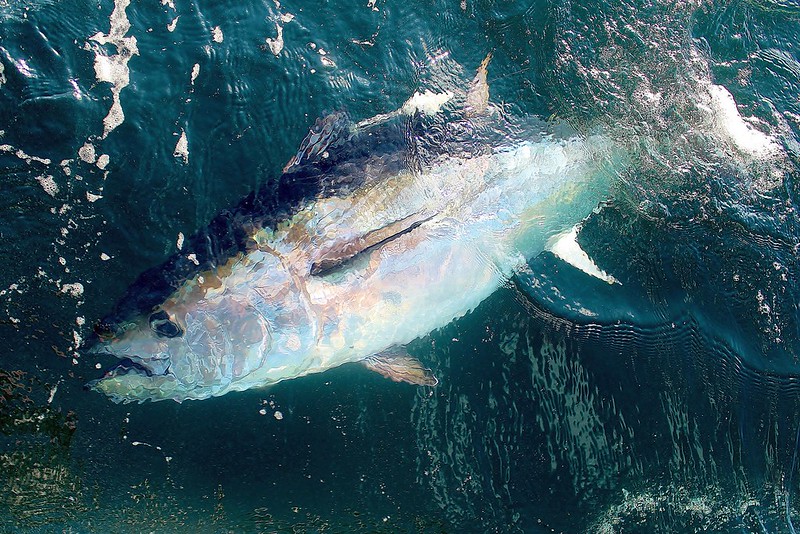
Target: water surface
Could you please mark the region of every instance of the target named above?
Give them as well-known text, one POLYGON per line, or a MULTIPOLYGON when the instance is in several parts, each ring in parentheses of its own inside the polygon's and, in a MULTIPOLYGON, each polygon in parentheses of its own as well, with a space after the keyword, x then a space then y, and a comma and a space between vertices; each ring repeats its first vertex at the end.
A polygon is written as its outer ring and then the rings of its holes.
POLYGON ((715 2, 483 1, 192 1, 0 0, 0 265, 0 480, 0 523, 7 532, 247 531, 372 532, 792 532, 799 519, 797 448, 800 440, 798 150, 800 119, 800 4, 787 0, 715 2), (82 388, 105 364, 76 350, 137 275, 176 251, 178 242, 257 187, 271 187, 316 118, 342 108, 358 120, 395 110, 416 91, 463 90, 488 52, 491 100, 511 117, 560 121, 583 133, 602 131, 631 153, 606 204, 586 221, 578 241, 621 286, 591 279, 545 251, 524 272, 471 313, 408 347, 441 381, 434 390, 392 383, 356 365, 202 402, 117 405, 82 388))

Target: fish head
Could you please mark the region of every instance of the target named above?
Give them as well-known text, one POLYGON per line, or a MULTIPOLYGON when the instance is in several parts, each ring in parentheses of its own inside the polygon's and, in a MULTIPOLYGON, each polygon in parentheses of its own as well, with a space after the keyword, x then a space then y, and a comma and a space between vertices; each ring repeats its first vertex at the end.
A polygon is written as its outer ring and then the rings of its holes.
POLYGON ((90 388, 103 392, 116 402, 172 399, 177 401, 208 398, 233 390, 242 390, 302 374, 305 357, 313 340, 315 327, 302 293, 294 279, 281 264, 267 256, 242 258, 222 274, 217 271, 211 284, 201 276, 187 283, 163 303, 148 313, 100 332, 101 341, 89 352, 116 356, 120 361, 108 370, 103 377, 88 384, 90 388))

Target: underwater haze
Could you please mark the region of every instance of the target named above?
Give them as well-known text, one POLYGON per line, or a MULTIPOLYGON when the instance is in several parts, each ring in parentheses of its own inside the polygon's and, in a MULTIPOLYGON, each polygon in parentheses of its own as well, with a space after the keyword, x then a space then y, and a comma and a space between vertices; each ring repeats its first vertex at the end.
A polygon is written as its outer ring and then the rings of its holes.
MULTIPOLYGON (((795 0, 627 0, 615 3, 597 0, 0 0, 0 528, 2 532, 795 532, 800 523, 800 184, 800 4, 795 0), (613 167, 612 185, 581 225, 578 244, 617 284, 592 277, 548 251, 530 255, 527 266, 468 314, 410 343, 406 349, 436 375, 435 387, 396 383, 353 363, 273 385, 199 401, 117 404, 83 385, 101 376, 114 359, 82 348, 138 275, 180 252, 193 234, 254 190, 273 188, 315 121, 341 109, 356 123, 399 109, 416 93, 465 93, 484 58, 491 53, 487 79, 492 106, 511 123, 534 121, 566 127, 588 140, 600 134, 625 151, 624 164, 613 167)), ((420 160, 436 152, 453 110, 425 118, 432 134, 417 140, 420 160)))

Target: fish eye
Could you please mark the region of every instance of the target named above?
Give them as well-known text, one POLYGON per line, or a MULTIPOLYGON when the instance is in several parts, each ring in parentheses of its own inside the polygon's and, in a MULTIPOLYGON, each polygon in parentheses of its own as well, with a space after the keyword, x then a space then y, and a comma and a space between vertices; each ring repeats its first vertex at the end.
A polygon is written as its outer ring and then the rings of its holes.
POLYGON ((161 310, 150 315, 149 322, 151 329, 160 337, 172 338, 181 336, 183 335, 183 331, 176 323, 171 320, 166 312, 161 310))

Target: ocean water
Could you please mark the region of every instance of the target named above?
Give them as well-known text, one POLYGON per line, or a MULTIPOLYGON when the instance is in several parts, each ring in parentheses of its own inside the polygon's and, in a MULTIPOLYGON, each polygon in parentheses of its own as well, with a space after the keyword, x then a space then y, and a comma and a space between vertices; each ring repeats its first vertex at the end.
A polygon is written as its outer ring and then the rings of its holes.
POLYGON ((790 532, 800 525, 800 373, 798 163, 800 132, 800 4, 793 0, 707 1, 572 1, 286 0, 0 0, 0 523, 4 532, 790 532), (508 115, 565 123, 578 132, 603 132, 630 153, 607 199, 584 223, 578 241, 598 265, 622 283, 611 285, 587 276, 545 251, 531 259, 529 267, 468 314, 408 346, 440 379, 435 389, 394 383, 353 364, 253 391, 197 402, 118 405, 82 386, 109 364, 79 349, 137 275, 178 251, 179 242, 254 189, 272 187, 316 118, 341 109, 358 121, 397 109, 416 91, 463 90, 488 52, 493 55, 488 78, 492 102, 508 115))

